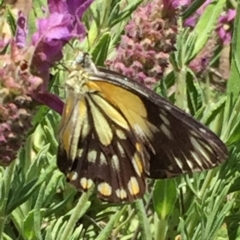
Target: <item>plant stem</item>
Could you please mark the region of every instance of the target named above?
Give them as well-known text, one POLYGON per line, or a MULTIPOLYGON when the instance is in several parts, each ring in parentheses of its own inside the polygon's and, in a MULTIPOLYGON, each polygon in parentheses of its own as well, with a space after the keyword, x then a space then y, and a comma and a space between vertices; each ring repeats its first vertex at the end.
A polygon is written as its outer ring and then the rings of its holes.
POLYGON ((168 223, 169 222, 164 219, 158 219, 157 214, 156 216, 156 212, 154 217, 155 219, 154 221, 156 222, 155 227, 155 240, 165 240, 166 234, 166 230, 168 223))

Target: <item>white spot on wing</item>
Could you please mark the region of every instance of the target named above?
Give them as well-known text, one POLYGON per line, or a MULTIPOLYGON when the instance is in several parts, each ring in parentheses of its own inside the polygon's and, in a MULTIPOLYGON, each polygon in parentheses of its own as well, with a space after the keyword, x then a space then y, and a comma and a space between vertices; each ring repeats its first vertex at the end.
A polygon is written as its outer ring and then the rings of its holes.
POLYGON ((80 179, 80 185, 81 185, 84 190, 85 188, 85 190, 90 188, 93 184, 93 180, 92 179, 88 179, 85 177, 84 177, 80 179))
POLYGON ((164 109, 160 109, 160 112, 165 116, 169 115, 167 113, 164 109))
POLYGON ((127 193, 122 187, 121 189, 117 189, 115 192, 118 198, 122 199, 126 199, 127 197, 127 193))
POLYGON ((207 133, 206 129, 202 128, 199 128, 199 132, 200 131, 205 134, 207 133))
POLYGON ((125 152, 122 146, 119 142, 117 142, 117 146, 120 153, 122 157, 125 157, 125 152))
POLYGON ((159 114, 159 116, 165 125, 170 126, 170 122, 167 118, 167 117, 162 114, 159 114))
POLYGON ((191 156, 192 154, 193 159, 198 165, 201 170, 205 169, 204 168, 201 160, 200 160, 198 155, 193 151, 191 151, 191 156))
POLYGON ((132 163, 135 171, 138 175, 139 176, 141 177, 141 173, 136 161, 136 158, 138 158, 137 153, 135 153, 131 160, 132 160, 132 163))
POLYGON ((90 150, 87 155, 87 160, 92 163, 95 163, 96 162, 97 152, 94 150, 90 150))
POLYGON ((137 195, 140 191, 139 185, 137 181, 136 177, 131 177, 128 183, 128 189, 131 195, 137 195))
POLYGON ((199 134, 196 132, 192 130, 190 130, 189 133, 193 136, 199 138, 199 134))
POLYGON ((80 148, 77 153, 77 155, 79 158, 82 157, 83 152, 83 148, 80 148))
POLYGON ((112 193, 112 188, 108 183, 104 182, 103 182, 99 184, 98 184, 97 188, 101 195, 106 196, 110 196, 112 193))
POLYGON ((183 169, 183 165, 182 160, 181 162, 178 158, 174 156, 174 159, 176 163, 181 170, 183 169))
POLYGON ((113 155, 111 159, 111 163, 112 167, 117 171, 121 171, 120 170, 119 160, 117 155, 113 155))
POLYGON ((100 165, 107 165, 107 161, 105 156, 101 151, 100 156, 100 165))
POLYGON ((172 141, 173 137, 172 134, 165 124, 161 124, 160 127, 160 128, 167 138, 171 139, 172 141))
POLYGON ((188 165, 190 169, 194 169, 194 167, 193 162, 189 160, 189 159, 185 157, 187 165, 188 165))
POLYGON ((118 129, 117 128, 116 133, 117 135, 120 139, 125 140, 127 138, 125 134, 122 130, 118 129))
POLYGON ((168 165, 169 170, 172 171, 173 170, 173 166, 172 165, 168 165))
POLYGON ((212 166, 212 163, 206 151, 203 147, 194 137, 190 137, 190 140, 195 150, 195 151, 199 152, 206 161, 212 166))
POLYGON ((166 105, 164 105, 165 109, 168 109, 166 110, 171 111, 172 109, 170 106, 166 105))
POLYGON ((138 135, 143 139, 147 138, 146 137, 144 132, 141 127, 137 124, 135 124, 134 127, 134 129, 137 134, 138 135))
POLYGON ((78 173, 75 171, 74 171, 70 173, 66 176, 68 177, 70 181, 75 181, 78 177, 78 173))

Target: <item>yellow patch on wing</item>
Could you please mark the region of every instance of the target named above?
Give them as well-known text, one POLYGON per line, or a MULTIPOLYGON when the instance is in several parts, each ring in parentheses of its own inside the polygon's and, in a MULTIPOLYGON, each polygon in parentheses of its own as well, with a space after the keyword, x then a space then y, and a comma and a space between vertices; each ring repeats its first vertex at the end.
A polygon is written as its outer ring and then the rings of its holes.
POLYGON ((99 139, 101 143, 105 146, 107 146, 111 144, 113 136, 113 133, 111 128, 106 118, 101 112, 97 106, 89 99, 89 103, 91 110, 92 118, 93 116, 94 127, 97 133, 99 139))
POLYGON ((98 190, 101 195, 106 196, 110 196, 112 193, 112 188, 108 183, 104 182, 102 183, 100 183, 97 187, 98 190))
POLYGON ((69 96, 66 100, 63 111, 60 125, 59 138, 59 140, 62 146, 66 151, 67 153, 69 152, 70 144, 72 133, 73 128, 71 122, 69 122, 69 118, 71 118, 74 110, 75 104, 75 100, 73 96, 69 96), (62 140, 62 144, 61 142, 62 140))
POLYGON ((88 179, 84 177, 80 179, 80 184, 83 189, 86 190, 90 188, 92 188, 90 187, 94 184, 92 179, 88 179))
POLYGON ((140 157, 138 152, 136 152, 133 157, 132 159, 132 163, 137 174, 140 176, 142 175, 143 171, 142 159, 140 157))
MULTIPOLYGON (((130 124, 133 129, 136 124, 143 130, 141 131, 151 139, 153 138, 153 133, 159 130, 153 125, 147 121, 147 111, 144 104, 140 98, 135 94, 129 91, 128 90, 110 83, 98 81, 97 84, 100 91, 107 101, 111 102, 111 103, 119 108, 123 114, 130 124)), ((110 111, 109 116, 111 113, 114 119, 114 117, 113 112, 112 114, 110 111)), ((125 126, 125 123, 121 119, 120 122, 124 123, 125 126)), ((104 109, 104 111, 108 111, 106 110, 104 109)))
POLYGON ((94 94, 92 97, 95 101, 104 111, 107 116, 114 122, 123 128, 127 130, 129 130, 129 127, 127 122, 126 121, 119 112, 104 99, 98 95, 94 94))
POLYGON ((122 200, 127 198, 127 194, 126 190, 125 190, 122 188, 118 189, 117 188, 115 192, 117 197, 121 199, 122 199, 122 200))
POLYGON ((78 173, 75 171, 73 171, 67 174, 67 178, 71 181, 75 181, 78 177, 78 173))
MULTIPOLYGON (((69 95, 66 100, 64 107, 60 125, 59 138, 60 146, 62 146, 65 150, 69 159, 75 159, 77 155, 78 148, 77 146, 79 141, 80 135, 79 137, 80 130, 85 135, 87 135, 89 131, 90 127, 87 120, 87 108, 86 103, 84 98, 77 99, 77 101, 75 95, 69 95)), ((84 138, 86 136, 80 136, 84 138)))
POLYGON ((101 89, 98 85, 98 84, 92 81, 88 81, 85 83, 86 87, 87 87, 91 90, 94 90, 101 91, 101 89))
POLYGON ((131 177, 128 183, 128 189, 131 195, 136 195, 140 192, 140 188, 136 178, 135 177, 131 177))
POLYGON ((97 84, 98 88, 102 90, 99 90, 104 94, 107 99, 108 100, 112 102, 112 104, 117 105, 120 103, 123 105, 127 106, 128 109, 132 109, 133 110, 141 116, 143 117, 147 117, 147 112, 142 101, 141 100, 138 96, 123 88, 106 82, 102 82, 98 81, 97 84))

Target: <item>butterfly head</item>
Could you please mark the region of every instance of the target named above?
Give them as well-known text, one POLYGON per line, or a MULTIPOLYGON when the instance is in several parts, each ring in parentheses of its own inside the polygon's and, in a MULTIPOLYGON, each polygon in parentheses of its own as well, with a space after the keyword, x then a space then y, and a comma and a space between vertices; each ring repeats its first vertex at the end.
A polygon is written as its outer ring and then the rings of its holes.
POLYGON ((95 91, 95 90, 96 89, 92 90, 88 83, 89 81, 89 77, 90 75, 95 73, 95 74, 99 73, 94 63, 92 62, 91 57, 88 53, 84 52, 79 52, 72 64, 71 72, 70 73, 66 81, 66 90, 67 92, 71 91, 72 93, 79 94, 84 94, 88 92, 95 91))
POLYGON ((91 57, 88 53, 84 52, 82 52, 80 51, 75 59, 73 63, 73 67, 75 70, 79 70, 83 69, 87 72, 94 72, 94 73, 98 72, 98 71, 95 65, 92 61, 91 57))

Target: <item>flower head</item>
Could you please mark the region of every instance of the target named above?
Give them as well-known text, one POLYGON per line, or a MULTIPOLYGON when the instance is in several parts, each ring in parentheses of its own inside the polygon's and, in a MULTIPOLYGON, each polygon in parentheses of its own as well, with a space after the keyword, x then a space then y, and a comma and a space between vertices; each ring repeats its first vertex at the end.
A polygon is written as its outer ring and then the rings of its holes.
POLYGON ((175 39, 177 31, 177 27, 173 17, 169 18, 163 18, 164 7, 159 0, 155 0, 138 8, 134 14, 132 19, 125 28, 125 35, 123 35, 117 51, 117 55, 116 59, 107 63, 111 69, 119 71, 123 74, 151 88, 155 82, 162 78, 164 72, 168 65, 169 57, 169 53, 174 49, 175 39))
MULTIPOLYGON (((27 17, 20 12, 18 13, 16 34, 14 39, 8 40, 11 44, 10 53, 0 56, 0 154, 0 165, 8 165, 16 158, 17 152, 26 138, 28 132, 31 127, 31 119, 35 110, 33 102, 37 102, 48 106, 60 113, 63 107, 63 102, 56 96, 47 91, 47 87, 49 80, 50 67, 62 58, 62 50, 65 44, 73 38, 80 38, 84 36, 85 30, 83 25, 80 20, 83 13, 93 0, 73 0, 65 1, 49 0, 49 11, 50 15, 37 21, 37 30, 32 37, 32 41, 29 45, 27 41, 28 30, 27 32, 27 17)), ((0 45, 6 46, 4 38, 0 40, 0 45)))
POLYGON ((218 34, 219 37, 223 43, 224 44, 229 44, 231 41, 232 37, 230 25, 233 21, 236 15, 236 10, 234 9, 229 9, 229 10, 223 13, 221 17, 220 15, 219 22, 219 24, 216 30, 218 34))

